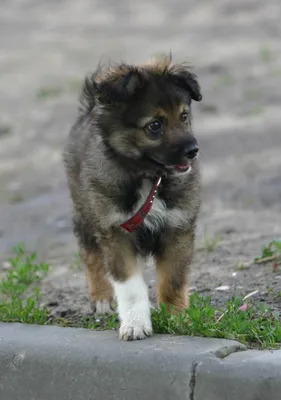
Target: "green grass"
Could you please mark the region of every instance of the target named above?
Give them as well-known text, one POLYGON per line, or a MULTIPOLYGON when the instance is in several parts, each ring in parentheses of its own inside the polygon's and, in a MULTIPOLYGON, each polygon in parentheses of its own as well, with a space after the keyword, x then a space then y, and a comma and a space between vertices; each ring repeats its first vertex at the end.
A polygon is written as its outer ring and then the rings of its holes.
POLYGON ((247 90, 244 95, 246 100, 252 100, 259 99, 262 95, 261 90, 258 88, 253 88, 248 90, 247 90))
POLYGON ((256 105, 251 108, 251 109, 247 111, 242 113, 243 116, 248 117, 253 117, 258 116, 264 113, 265 109, 265 107, 261 105, 256 105))
POLYGON ((0 124, 0 137, 3 136, 5 136, 11 133, 12 131, 12 130, 11 126, 5 124, 5 125, 0 124))
POLYGON ((118 316, 117 314, 113 314, 105 317, 99 318, 95 318, 91 316, 83 316, 80 322, 81 326, 82 327, 87 329, 100 330, 113 330, 118 329, 119 325, 118 316))
POLYGON ((272 62, 275 58, 271 50, 268 46, 264 45, 260 48, 259 56, 260 55, 261 62, 267 63, 272 62))
POLYGON ((22 194, 18 193, 14 193, 9 199, 9 202, 12 204, 20 203, 24 201, 24 196, 22 194))
POLYGON ((38 290, 39 289, 35 289, 32 295, 28 296, 24 301, 20 297, 13 295, 11 298, 3 300, 0 304, 0 321, 5 322, 16 322, 32 324, 40 324, 38 325, 46 324, 49 318, 49 312, 46 307, 40 307, 39 304, 40 294, 38 290))
MULTIPOLYGON (((169 313, 165 305, 161 305, 160 310, 152 310, 152 322, 155 333, 234 339, 253 347, 264 348, 275 348, 281 346, 281 326, 280 313, 262 304, 256 304, 251 298, 247 300, 247 311, 240 310, 241 305, 245 304, 246 300, 233 297, 227 304, 225 309, 216 308, 212 305, 210 297, 201 297, 196 293, 191 296, 189 309, 182 313, 177 314, 169 313)), ((0 283, 0 322, 18 322, 32 324, 49 324, 65 326, 81 327, 96 330, 117 330, 119 325, 117 313, 111 316, 96 318, 91 315, 84 316, 76 315, 70 315, 65 318, 52 317, 49 310, 40 304, 40 293, 38 287, 34 286, 48 273, 48 265, 36 262, 36 253, 27 254, 23 246, 19 246, 14 249, 15 255, 10 260, 11 267, 0 283), (33 287, 33 292, 27 296, 27 291, 33 287)), ((273 241, 263 248, 261 256, 256 261, 268 257, 272 257, 278 253, 281 247, 281 241, 273 241)))
POLYGON ((79 93, 81 89, 83 81, 79 78, 74 77, 70 77, 63 85, 59 86, 52 85, 39 88, 36 93, 36 98, 41 101, 45 101, 49 99, 58 97, 62 95, 63 94, 68 93, 72 94, 75 93, 79 93))
POLYGON ((228 73, 226 73, 221 75, 217 78, 217 79, 214 84, 213 89, 216 90, 220 89, 224 87, 228 87, 231 86, 235 84, 235 78, 228 73))
POLYGON ((46 307, 40 307, 40 293, 37 287, 34 288, 32 294, 24 296, 29 288, 35 283, 37 283, 46 276, 48 269, 48 265, 44 263, 36 263, 36 253, 27 254, 23 245, 19 245, 13 249, 14 255, 15 256, 9 259, 11 266, 6 275, 0 282, 0 321, 5 322, 18 322, 34 324, 44 324, 48 321, 49 313, 46 307))
POLYGON ((264 304, 250 304, 245 312, 238 309, 243 304, 243 300, 238 298, 232 298, 227 304, 225 310, 219 309, 212 306, 210 297, 201 297, 195 293, 190 297, 190 307, 185 313, 174 315, 168 313, 166 307, 162 305, 159 311, 153 311, 152 316, 154 331, 158 333, 166 333, 180 335, 200 336, 230 339, 234 339, 250 346, 262 348, 274 348, 281 346, 281 329, 280 314, 267 308, 264 304))
POLYGON ((213 252, 219 247, 221 243, 221 239, 220 235, 209 236, 206 229, 204 231, 203 241, 202 244, 201 249, 206 251, 207 252, 213 252))
POLYGON ((241 270, 246 269, 256 264, 261 264, 272 263, 273 268, 273 272, 275 272, 281 264, 281 240, 276 239, 263 246, 261 250, 261 254, 257 257, 250 261, 246 262, 239 262, 236 264, 237 268, 241 270))
POLYGON ((63 88, 58 86, 50 86, 46 87, 39 88, 36 94, 36 98, 39 100, 46 100, 50 98, 54 98, 60 96, 63 92, 63 88))
MULTIPOLYGON (((163 334, 198 336, 237 340, 251 347, 260 348, 276 348, 281 346, 281 329, 280 314, 268 308, 263 304, 248 303, 248 307, 245 312, 238 309, 244 303, 243 299, 233 298, 228 302, 225 309, 216 308, 212 306, 210 297, 201 297, 196 293, 190 296, 190 307, 186 312, 175 314, 168 312, 166 305, 161 305, 160 310, 152 310, 152 321, 154 333, 163 334)), ((75 326, 83 327, 88 329, 101 330, 107 330, 118 329, 118 319, 116 314, 112 316, 96 320, 92 317, 83 317, 82 320, 74 322, 75 326)))
POLYGON ((265 245, 262 249, 262 253, 259 257, 255 258, 255 262, 259 263, 265 261, 263 260, 267 260, 271 261, 274 260, 279 264, 281 264, 281 240, 274 240, 265 245))
POLYGON ((39 281, 47 275, 48 269, 48 265, 44 263, 36 263, 36 253, 27 254, 22 244, 13 249, 15 256, 9 260, 11 267, 8 271, 6 276, 0 283, 0 292, 7 296, 11 297, 16 296, 22 295, 30 286, 32 284, 39 281))

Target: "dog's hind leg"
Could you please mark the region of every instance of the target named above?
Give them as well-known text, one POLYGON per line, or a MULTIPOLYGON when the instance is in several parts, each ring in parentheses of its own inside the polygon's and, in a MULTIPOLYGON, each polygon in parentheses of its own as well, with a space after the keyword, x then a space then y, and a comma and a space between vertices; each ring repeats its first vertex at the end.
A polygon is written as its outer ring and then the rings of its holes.
POLYGON ((88 287, 89 296, 92 304, 93 311, 97 314, 103 315, 106 314, 112 314, 114 311, 113 303, 114 293, 112 286, 109 281, 105 274, 105 270, 100 254, 94 252, 94 251, 85 250, 82 251, 83 257, 84 262, 86 266, 87 277, 88 287))

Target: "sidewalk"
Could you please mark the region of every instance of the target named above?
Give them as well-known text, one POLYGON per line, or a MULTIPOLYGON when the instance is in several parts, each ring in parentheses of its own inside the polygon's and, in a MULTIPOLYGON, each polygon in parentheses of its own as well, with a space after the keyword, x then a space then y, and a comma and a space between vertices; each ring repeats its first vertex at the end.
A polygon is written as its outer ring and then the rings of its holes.
POLYGON ((281 391, 281 351, 262 351, 248 350, 242 345, 236 342, 227 340, 157 335, 144 341, 134 342, 120 342, 116 332, 96 332, 82 329, 0 323, 0 400, 7 400, 164 400, 259 400, 279 400, 281 391))

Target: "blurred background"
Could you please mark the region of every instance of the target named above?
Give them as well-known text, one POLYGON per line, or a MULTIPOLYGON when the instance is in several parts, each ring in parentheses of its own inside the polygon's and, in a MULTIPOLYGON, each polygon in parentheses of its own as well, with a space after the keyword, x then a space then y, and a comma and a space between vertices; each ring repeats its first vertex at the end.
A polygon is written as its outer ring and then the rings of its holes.
MULTIPOLYGON (((209 292, 218 304, 233 294, 245 294, 250 290, 259 289, 260 299, 272 301, 281 308, 280 300, 273 300, 270 292, 281 291, 281 272, 278 268, 273 274, 271 266, 263 265, 245 269, 239 267, 240 263, 258 256, 262 245, 281 236, 281 0, 179 0, 175 1, 159 0, 142 1, 116 0, 1 0, 0 5, 0 262, 4 271, 11 247, 23 241, 28 249, 37 251, 40 257, 51 263, 53 269, 44 287, 46 296, 60 296, 61 305, 68 308, 75 292, 76 303, 73 307, 84 307, 87 303, 84 273, 73 265, 77 252, 76 242, 72 234, 69 201, 61 154, 66 137, 77 113, 78 97, 84 75, 94 70, 98 62, 116 61, 143 62, 152 55, 172 51, 175 61, 188 61, 193 65, 202 88, 203 102, 194 105, 194 129, 200 144, 204 189, 202 210, 198 226, 197 255, 192 277, 192 288, 204 294, 209 292)), ((153 292, 154 276, 148 267, 147 277, 153 292)))

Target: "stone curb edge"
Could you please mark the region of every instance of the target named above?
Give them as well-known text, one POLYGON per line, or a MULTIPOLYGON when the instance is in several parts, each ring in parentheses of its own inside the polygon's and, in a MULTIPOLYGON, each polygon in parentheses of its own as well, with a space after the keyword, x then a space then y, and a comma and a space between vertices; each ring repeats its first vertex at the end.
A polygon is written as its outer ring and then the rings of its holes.
POLYGON ((281 350, 271 351, 262 351, 248 350, 238 342, 218 339, 156 335, 153 338, 137 342, 119 342, 116 332, 100 332, 74 328, 62 328, 58 327, 0 323, 0 399, 7 400, 140 400, 146 399, 161 400, 216 400, 225 399, 229 400, 280 399, 281 385, 281 350))

